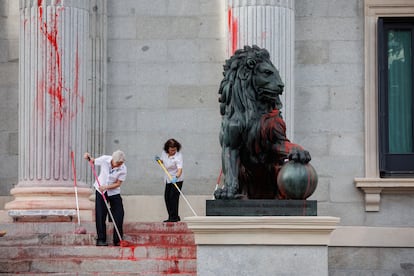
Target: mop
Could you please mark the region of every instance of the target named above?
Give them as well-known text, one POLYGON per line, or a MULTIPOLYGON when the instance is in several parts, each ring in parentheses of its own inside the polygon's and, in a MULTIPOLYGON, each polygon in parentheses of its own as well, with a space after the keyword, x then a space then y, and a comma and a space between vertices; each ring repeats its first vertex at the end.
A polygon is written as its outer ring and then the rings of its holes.
MULTIPOLYGON (((120 245, 121 247, 125 247, 129 246, 129 243, 127 241, 123 240, 121 236, 115 220, 112 213, 110 209, 110 207, 104 193, 100 191, 97 188, 97 191, 101 194, 107 208, 109 214, 114 226, 114 228, 117 234, 120 241, 120 245)), ((101 186, 92 160, 89 158, 88 160, 97 183, 99 188, 101 186)))
MULTIPOLYGON (((173 183, 175 187, 179 192, 187 204, 189 208, 190 208, 194 215, 195 216, 197 216, 196 212, 194 210, 187 199, 184 195, 181 190, 177 185, 176 183, 173 183)), ((170 182, 173 178, 172 177, 167 170, 163 164, 160 158, 161 157, 155 156, 155 159, 158 164, 159 164, 166 174, 170 180, 170 182)))
POLYGON ((75 152, 71 151, 71 158, 73 171, 74 181, 74 186, 76 202, 77 213, 78 227, 75 231, 75 234, 85 234, 87 233, 86 228, 80 226, 80 215, 79 204, 77 187, 77 183, 76 170, 74 160, 74 153, 75 152))

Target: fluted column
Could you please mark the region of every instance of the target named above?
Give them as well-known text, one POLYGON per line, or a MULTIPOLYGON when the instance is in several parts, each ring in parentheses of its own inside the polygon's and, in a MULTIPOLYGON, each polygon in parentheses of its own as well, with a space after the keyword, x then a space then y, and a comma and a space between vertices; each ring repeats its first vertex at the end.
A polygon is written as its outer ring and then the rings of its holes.
POLYGON ((228 37, 227 51, 229 56, 233 54, 237 49, 241 48, 245 45, 257 45, 268 50, 272 61, 279 71, 282 79, 285 84, 285 91, 281 100, 283 104, 282 114, 287 125, 287 132, 288 138, 293 139, 293 131, 294 88, 294 9, 294 0, 227 0, 227 22, 226 26, 228 37))
POLYGON ((89 0, 20 0, 19 95, 19 181, 16 187, 11 190, 14 200, 6 204, 5 209, 12 211, 21 210, 39 211, 42 215, 48 210, 76 209, 74 193, 74 176, 70 152, 74 152, 79 198, 79 207, 83 210, 92 210, 94 205, 88 200, 92 190, 85 182, 86 167, 82 155, 86 148, 86 125, 88 110, 86 104, 89 25, 89 0))

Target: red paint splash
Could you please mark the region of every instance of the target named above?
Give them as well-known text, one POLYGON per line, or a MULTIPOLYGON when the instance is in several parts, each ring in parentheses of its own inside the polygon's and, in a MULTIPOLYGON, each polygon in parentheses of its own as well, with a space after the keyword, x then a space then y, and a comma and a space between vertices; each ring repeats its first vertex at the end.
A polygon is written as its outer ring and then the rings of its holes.
POLYGON ((179 267, 179 261, 177 260, 173 260, 172 259, 173 263, 171 263, 171 267, 169 267, 166 271, 165 269, 164 273, 169 274, 181 273, 180 272, 179 267))
POLYGON ((233 55, 238 48, 238 20, 233 15, 233 11, 231 7, 228 7, 228 15, 227 13, 228 19, 228 23, 229 37, 231 44, 231 55, 233 55))
MULTIPOLYGON (((77 42, 74 64, 73 63, 74 71, 73 91, 65 87, 62 65, 61 63, 62 57, 62 49, 59 48, 59 42, 60 38, 58 22, 61 11, 65 8, 61 7, 55 7, 51 13, 49 24, 48 20, 44 19, 43 6, 43 0, 38 0, 38 20, 40 34, 44 37, 47 45, 43 45, 43 48, 47 50, 46 56, 47 68, 46 76, 41 76, 38 83, 38 90, 36 102, 37 112, 44 112, 44 108, 50 108, 44 104, 44 96, 46 92, 50 96, 51 107, 53 117, 58 120, 62 120, 66 112, 70 118, 74 118, 79 110, 79 102, 83 107, 84 99, 79 92, 79 75, 80 61, 78 48, 78 44, 77 42), (67 105, 65 97, 65 93, 74 92, 71 97, 67 98, 72 100, 71 111, 67 110, 67 105)), ((56 1, 57 6, 61 1, 56 1)))
POLYGON ((261 117, 260 127, 260 131, 256 146, 255 148, 256 152, 260 152, 263 146, 270 141, 278 141, 278 143, 273 145, 274 152, 280 156, 279 160, 280 159, 286 158, 291 150, 295 148, 302 150, 304 149, 300 145, 290 142, 286 135, 286 125, 278 109, 275 109, 270 112, 265 114, 261 117))
POLYGON ((121 250, 121 259, 127 259, 132 261, 136 261, 138 259, 135 256, 135 250, 137 246, 128 242, 126 242, 123 240, 124 243, 121 242, 121 248, 127 248, 131 249, 129 251, 121 250), (126 252, 130 252, 130 253, 127 257, 125 254, 126 252))
POLYGON ((59 49, 58 40, 59 35, 58 30, 58 23, 59 11, 62 10, 57 8, 55 13, 53 13, 51 23, 48 29, 47 23, 43 19, 43 11, 42 0, 38 0, 38 15, 39 25, 40 31, 46 39, 51 48, 48 54, 48 77, 45 89, 51 98, 54 111, 54 117, 61 120, 63 118, 64 110, 64 102, 65 100, 63 96, 63 79, 61 61, 61 54, 59 49))

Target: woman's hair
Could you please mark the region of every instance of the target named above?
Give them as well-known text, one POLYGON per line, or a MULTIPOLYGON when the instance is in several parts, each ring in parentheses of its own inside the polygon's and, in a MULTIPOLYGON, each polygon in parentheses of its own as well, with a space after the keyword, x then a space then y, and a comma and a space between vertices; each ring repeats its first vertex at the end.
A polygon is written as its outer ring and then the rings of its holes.
POLYGON ((126 161, 124 152, 120 150, 116 150, 118 151, 114 151, 112 155, 112 160, 115 162, 124 162, 126 161))
POLYGON ((164 151, 168 153, 168 149, 171 148, 177 148, 177 152, 179 152, 181 148, 181 144, 176 140, 172 138, 170 139, 169 139, 165 142, 164 147, 164 151))

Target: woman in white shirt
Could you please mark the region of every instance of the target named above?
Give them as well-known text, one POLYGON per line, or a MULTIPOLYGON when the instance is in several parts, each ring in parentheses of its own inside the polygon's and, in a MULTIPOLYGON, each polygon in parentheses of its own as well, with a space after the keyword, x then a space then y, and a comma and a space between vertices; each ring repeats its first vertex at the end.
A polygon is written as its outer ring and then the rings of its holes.
POLYGON ((164 178, 165 188, 164 197, 167 210, 168 214, 168 219, 163 222, 176 222, 180 221, 180 217, 178 213, 179 201, 180 193, 177 189, 174 184, 175 183, 181 191, 183 183, 183 158, 181 152, 180 154, 181 145, 176 139, 170 139, 165 142, 163 150, 160 157, 161 161, 167 170, 172 177, 171 181, 165 174, 164 178))
MULTIPOLYGON (((122 240, 123 234, 124 209, 122 199, 120 194, 121 190, 120 186, 125 181, 127 174, 127 168, 125 164, 125 155, 122 151, 118 150, 113 152, 112 156, 104 155, 97 158, 91 157, 89 153, 84 153, 84 158, 92 162, 97 166, 100 166, 100 173, 98 178, 99 182, 95 181, 94 185, 96 190, 95 209, 95 213, 97 237, 96 246, 107 246, 108 244, 106 240, 106 219, 108 214, 108 210, 103 198, 103 195, 109 203, 111 212, 114 219, 113 223, 117 226, 122 240)), ((120 242, 120 238, 114 228, 113 235, 113 242, 115 246, 119 246, 120 242)))

